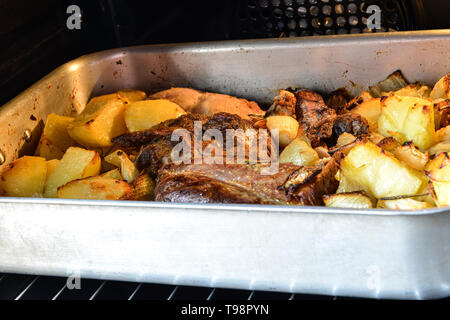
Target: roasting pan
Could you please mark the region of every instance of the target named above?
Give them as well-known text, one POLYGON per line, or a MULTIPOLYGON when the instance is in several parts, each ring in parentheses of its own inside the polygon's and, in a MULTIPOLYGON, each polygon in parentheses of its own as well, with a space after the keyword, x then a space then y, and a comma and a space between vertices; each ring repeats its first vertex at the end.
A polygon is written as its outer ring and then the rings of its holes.
MULTIPOLYGON (((347 296, 406 299, 429 299, 450 296, 450 208, 438 208, 419 211, 359 210, 293 206, 251 205, 174 204, 153 202, 100 201, 19 198, 0 198, 0 272, 8 272, 162 283, 347 296)), ((109 93, 124 87, 152 91, 173 86, 184 86, 231 94, 268 104, 280 88, 301 86, 326 93, 343 86, 355 94, 400 68, 410 82, 419 81, 432 84, 450 70, 450 30, 318 37, 145 46, 110 50, 81 57, 63 65, 0 108, 0 158, 4 159, 1 169, 22 154, 32 153, 47 115, 52 112, 68 115, 80 112, 90 96, 109 93)))

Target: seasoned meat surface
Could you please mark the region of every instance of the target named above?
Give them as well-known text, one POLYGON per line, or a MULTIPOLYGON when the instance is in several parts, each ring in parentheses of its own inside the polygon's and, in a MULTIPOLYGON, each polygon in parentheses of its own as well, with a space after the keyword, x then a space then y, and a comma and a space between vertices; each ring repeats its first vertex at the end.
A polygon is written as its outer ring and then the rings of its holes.
MULTIPOLYGON (((225 150, 227 133, 228 129, 240 130, 235 132, 237 137, 242 137, 245 142, 245 156, 247 157, 249 153, 249 145, 250 139, 245 136, 245 132, 250 129, 255 129, 256 136, 258 132, 252 121, 240 118, 238 115, 221 112, 210 116, 195 114, 185 114, 176 119, 166 121, 148 130, 141 132, 128 133, 115 138, 112 140, 115 145, 121 148, 127 149, 132 148, 137 149, 141 148, 135 162, 136 166, 140 170, 146 169, 150 174, 155 175, 162 165, 171 162, 171 153, 173 149, 180 141, 176 140, 172 141, 172 133, 177 129, 185 129, 190 135, 192 148, 190 158, 194 159, 195 144, 194 141, 195 122, 200 121, 202 126, 201 137, 209 130, 218 130, 224 138, 222 145, 218 144, 221 149, 225 150)), ((216 140, 212 139, 208 141, 200 141, 202 150, 216 140)), ((267 148, 267 155, 270 156, 270 137, 268 137, 267 148)), ((236 148, 234 154, 238 154, 236 148)), ((227 156, 224 151, 223 157, 227 156)))
POLYGON ((343 114, 337 116, 334 122, 333 129, 333 133, 337 139, 340 135, 345 132, 353 134, 354 136, 358 136, 366 134, 369 132, 369 127, 368 122, 365 118, 358 114, 350 112, 343 114))
POLYGON ((322 205, 321 195, 335 192, 338 184, 334 177, 337 171, 337 165, 333 158, 325 164, 314 167, 303 167, 288 163, 280 163, 278 172, 272 175, 264 175, 261 171, 264 165, 229 164, 217 165, 198 164, 166 165, 160 170, 155 191, 157 201, 182 202, 209 202, 242 203, 287 204, 312 205, 322 205))
POLYGON ((309 139, 313 147, 319 146, 322 139, 325 139, 331 137, 333 130, 333 125, 336 114, 335 110, 327 107, 322 97, 318 94, 312 91, 303 89, 294 92, 297 99, 296 110, 296 116, 303 131, 309 139))
POLYGON ((251 114, 263 115, 264 113, 256 102, 228 95, 215 93, 205 92, 187 88, 172 88, 154 94, 149 97, 151 99, 167 99, 179 105, 187 112, 206 115, 213 115, 216 113, 225 112, 238 115, 242 118, 248 119, 251 114))

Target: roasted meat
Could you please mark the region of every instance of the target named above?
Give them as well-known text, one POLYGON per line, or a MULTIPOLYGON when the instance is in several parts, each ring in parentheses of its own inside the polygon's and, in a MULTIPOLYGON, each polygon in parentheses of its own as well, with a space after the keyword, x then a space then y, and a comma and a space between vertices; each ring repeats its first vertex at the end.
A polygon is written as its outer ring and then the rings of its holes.
POLYGON ((260 108, 256 102, 243 99, 228 95, 215 93, 205 92, 187 88, 172 88, 154 94, 149 97, 151 99, 167 99, 179 105, 187 112, 208 115, 213 115, 216 113, 225 112, 238 115, 242 118, 249 119, 251 114, 264 115, 264 111, 260 109, 260 108))
MULTIPOLYGON (((218 148, 225 150, 227 143, 227 137, 234 139, 234 155, 238 155, 238 140, 244 141, 244 160, 248 158, 252 142, 257 140, 252 140, 250 133, 254 133, 254 139, 259 139, 259 132, 252 121, 240 118, 238 115, 221 112, 210 116, 189 113, 175 119, 166 121, 146 131, 130 133, 119 136, 112 140, 115 145, 124 149, 141 149, 137 157, 135 163, 139 170, 145 169, 151 174, 155 176, 163 164, 172 162, 171 154, 174 147, 180 143, 180 139, 172 139, 175 130, 184 128, 184 132, 189 134, 190 147, 191 153, 183 156, 188 157, 193 163, 195 156, 194 152, 200 152, 194 147, 198 146, 202 152, 212 143, 216 143, 218 148), (213 130, 218 130, 223 138, 223 141, 218 141, 213 138, 207 140, 203 139, 197 143, 194 142, 195 134, 195 122, 201 123, 200 139, 213 130), (229 129, 233 129, 233 135, 227 135, 229 129)), ((272 145, 268 135, 266 145, 266 154, 269 159, 272 145)), ((224 151, 222 155, 225 159, 228 155, 224 151)))
POLYGON ((333 124, 336 117, 336 113, 334 109, 327 107, 322 97, 318 94, 312 91, 303 89, 294 92, 297 100, 296 105, 296 116, 303 131, 310 141, 312 146, 316 147, 320 145, 322 139, 326 139, 332 136, 333 130, 333 124))
POLYGON ((337 164, 333 158, 327 162, 311 167, 298 166, 291 163, 280 163, 277 173, 270 175, 262 174, 263 165, 231 164, 215 165, 198 164, 166 165, 160 170, 155 191, 156 201, 215 203, 213 202, 232 203, 276 204, 323 205, 321 195, 333 193, 337 190, 338 183, 334 178, 338 168, 337 164))
POLYGON ((293 93, 286 90, 280 90, 278 95, 274 99, 272 104, 266 113, 266 116, 290 116, 296 119, 296 98, 293 93))
POLYGON ((349 133, 355 136, 360 136, 369 133, 369 125, 367 120, 360 115, 352 112, 347 112, 347 113, 339 115, 336 118, 333 125, 333 134, 336 138, 345 132, 349 133))

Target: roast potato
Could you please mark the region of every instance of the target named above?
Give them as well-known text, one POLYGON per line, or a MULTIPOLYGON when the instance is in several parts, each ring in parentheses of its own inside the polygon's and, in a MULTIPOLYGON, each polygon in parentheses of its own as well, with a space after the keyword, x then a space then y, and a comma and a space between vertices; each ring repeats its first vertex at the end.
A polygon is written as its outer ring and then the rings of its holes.
POLYGON ((57 159, 53 159, 48 161, 47 162, 47 180, 49 176, 53 173, 59 164, 60 162, 61 161, 57 159))
POLYGON ((380 98, 372 98, 369 100, 365 101, 358 105, 353 109, 351 111, 352 113, 356 113, 360 115, 365 118, 368 122, 370 131, 373 132, 377 130, 378 123, 378 119, 381 113, 381 105, 380 98))
POLYGON ((116 200, 129 197, 129 195, 133 193, 133 189, 129 184, 122 180, 99 176, 91 177, 72 181, 58 188, 58 198, 80 199, 103 200, 116 200))
POLYGON ((122 134, 127 132, 127 129, 124 118, 125 105, 128 103, 128 99, 123 98, 117 94, 113 94, 97 97, 91 99, 82 113, 75 118, 73 122, 68 125, 68 134, 78 143, 88 148, 107 147, 112 146, 111 139, 122 134))
POLYGON ((48 178, 46 182, 44 196, 47 197, 57 197, 57 191, 60 186, 62 186, 71 181, 97 175, 100 173, 101 161, 99 154, 95 151, 82 149, 77 147, 70 147, 63 156, 59 164, 53 172, 48 178))
POLYGON ((434 113, 433 104, 428 100, 412 97, 399 96, 395 95, 391 95, 381 101, 381 114, 378 120, 378 129, 381 134, 385 136, 391 136, 401 143, 412 141, 422 151, 428 149, 434 142, 435 134, 434 113))
POLYGON ((123 180, 123 178, 119 169, 117 168, 115 169, 113 169, 102 174, 101 176, 107 178, 119 180, 123 180))
POLYGON ((127 128, 131 132, 146 130, 164 121, 176 118, 186 113, 180 106, 175 103, 165 99, 159 99, 157 100, 147 100, 134 102, 128 105, 125 110, 125 120, 127 128))
POLYGON ((322 196, 323 201, 327 207, 344 208, 373 208, 373 204, 371 199, 363 192, 350 192, 348 193, 342 193, 326 195, 322 196))
POLYGON ((46 158, 47 160, 56 159, 61 159, 67 149, 68 148, 76 145, 76 142, 72 139, 68 133, 67 129, 69 125, 73 122, 74 118, 70 117, 63 116, 57 115, 52 113, 48 115, 46 123, 37 148, 36 155, 46 158))
POLYGON ((42 157, 24 156, 8 165, 0 178, 0 187, 7 196, 16 197, 41 197, 44 191, 44 187, 47 175, 47 163, 46 159, 42 157))
POLYGON ((340 168, 342 176, 345 177, 346 183, 353 187, 351 191, 362 190, 376 198, 406 195, 412 195, 419 194, 426 188, 427 180, 424 174, 407 166, 394 157, 393 155, 383 150, 371 142, 357 144, 341 162, 340 168))

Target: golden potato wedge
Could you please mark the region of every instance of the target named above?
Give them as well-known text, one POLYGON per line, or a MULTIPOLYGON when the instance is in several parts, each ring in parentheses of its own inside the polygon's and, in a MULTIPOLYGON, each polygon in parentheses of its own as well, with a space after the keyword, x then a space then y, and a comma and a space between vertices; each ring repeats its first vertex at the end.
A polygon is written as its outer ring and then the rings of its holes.
POLYGON ((413 195, 418 194, 426 188, 427 180, 424 174, 409 167, 402 163, 391 154, 383 150, 371 142, 360 143, 354 147, 342 161, 340 167, 342 175, 346 179, 346 183, 354 188, 364 191, 370 196, 377 198, 406 195, 413 195))
POLYGON ((76 147, 69 147, 58 165, 54 171, 48 178, 46 182, 44 196, 47 197, 57 197, 57 189, 62 186, 71 181, 97 175, 100 173, 101 161, 99 154, 97 152, 76 147))
POLYGON ((435 85, 432 90, 430 94, 430 98, 434 100, 435 99, 440 99, 438 98, 445 99, 450 99, 450 73, 448 73, 439 80, 435 85))
POLYGON ((119 180, 123 180, 123 178, 121 174, 119 169, 117 168, 106 172, 101 175, 101 177, 113 179, 119 180))
POLYGON ((130 160, 125 152, 121 150, 117 150, 105 157, 105 161, 115 166, 120 168, 121 174, 126 181, 130 183, 140 174, 133 162, 130 160))
POLYGON ((428 153, 423 153, 416 148, 413 142, 408 142, 398 147, 394 150, 394 154, 398 159, 402 161, 409 166, 417 170, 424 170, 425 166, 429 159, 428 153))
POLYGON ((408 141, 413 141, 416 146, 422 151, 424 151, 433 145, 435 136, 434 112, 433 105, 430 101, 418 98, 392 95, 381 101, 382 112, 378 120, 378 129, 381 134, 385 136, 391 136, 401 143, 408 141))
POLYGON ((57 115, 52 113, 48 115, 46 123, 37 148, 36 154, 49 160, 54 159, 60 159, 63 155, 66 150, 71 146, 75 146, 76 142, 71 138, 67 131, 68 126, 73 122, 74 118, 70 117, 63 116, 57 115))
POLYGON ((41 137, 37 148, 35 154, 37 156, 43 157, 48 160, 57 159, 61 159, 64 154, 64 151, 63 151, 55 145, 49 139, 41 137))
POLYGON ((297 137, 299 126, 297 120, 292 117, 288 116, 268 116, 266 122, 267 128, 271 131, 277 129, 279 136, 279 146, 283 148, 286 146, 297 137))
POLYGON ((373 99, 373 96, 367 91, 362 91, 359 96, 357 96, 349 101, 348 102, 346 105, 346 108, 347 110, 351 110, 351 112, 359 105, 363 103, 372 99, 373 99))
POLYGON ((350 192, 348 193, 342 193, 326 195, 322 196, 323 201, 327 207, 344 208, 373 208, 373 204, 371 199, 363 192, 350 192))
POLYGON ((126 107, 125 114, 125 120, 127 128, 131 132, 146 130, 164 121, 176 118, 187 113, 180 106, 175 103, 165 99, 160 99, 156 100, 150 100, 138 101, 130 104, 126 107))
POLYGON ((411 198, 402 198, 404 199, 386 200, 378 200, 377 204, 377 208, 383 208, 397 210, 417 210, 424 209, 432 207, 430 203, 422 201, 415 200, 411 198))
POLYGON ((432 160, 426 165, 426 173, 429 178, 434 181, 450 182, 450 161, 448 153, 443 152, 439 154, 432 160))
POLYGON ((383 91, 382 96, 387 96, 393 93, 400 96, 406 96, 422 98, 429 98, 432 88, 426 85, 423 85, 419 83, 413 83, 415 84, 410 84, 400 89, 393 92, 384 92, 383 91))
POLYGON ((129 197, 133 190, 129 184, 122 180, 114 179, 100 176, 96 176, 72 181, 58 188, 58 198, 78 199, 101 200, 117 200, 129 197))
POLYGON ((339 179, 336 179, 339 181, 339 185, 337 190, 336 193, 348 193, 357 192, 363 190, 363 187, 356 182, 352 180, 347 178, 347 177, 342 175, 341 171, 339 179))
POLYGON ((118 95, 123 98, 128 99, 129 102, 133 102, 143 100, 146 98, 146 93, 142 91, 138 90, 124 89, 117 92, 118 95))
POLYGON ((299 165, 314 165, 319 159, 318 153, 310 146, 304 141, 298 138, 296 138, 284 148, 279 157, 279 162, 282 163, 290 162, 299 165))
POLYGON ((44 187, 47 174, 47 163, 44 157, 24 156, 8 165, 0 178, 0 189, 3 189, 7 196, 18 197, 41 197, 44 191, 44 187))
POLYGON ((381 103, 380 98, 371 98, 371 99, 363 102, 350 111, 353 113, 356 113, 360 115, 365 118, 368 122, 370 131, 373 132, 377 130, 378 123, 378 119, 381 114, 381 103))
POLYGON ((47 176, 46 180, 47 180, 49 176, 53 173, 58 165, 59 165, 60 161, 60 160, 57 159, 47 160, 47 176))
POLYGON ((67 129, 70 136, 77 142, 83 146, 90 148, 103 147, 107 147, 112 146, 111 139, 117 136, 127 132, 124 116, 125 106, 128 101, 117 94, 108 95, 92 98, 87 105, 81 114, 77 116, 67 129))

